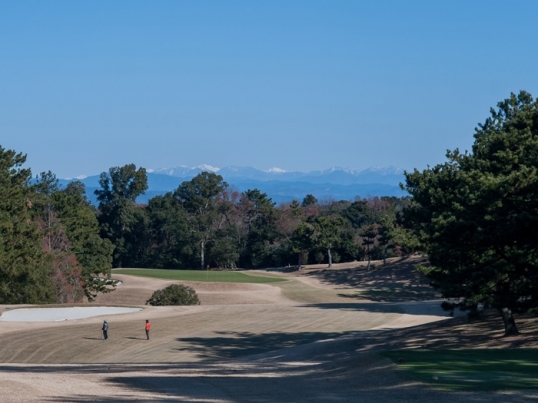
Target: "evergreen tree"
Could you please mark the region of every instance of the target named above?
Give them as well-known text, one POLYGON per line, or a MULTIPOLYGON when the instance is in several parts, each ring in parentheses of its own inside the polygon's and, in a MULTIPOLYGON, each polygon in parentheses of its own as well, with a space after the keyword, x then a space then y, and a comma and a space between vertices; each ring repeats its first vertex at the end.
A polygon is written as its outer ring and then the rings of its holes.
POLYGON ((76 180, 68 184, 65 190, 61 190, 51 194, 55 210, 65 228, 65 232, 70 243, 69 249, 74 255, 81 269, 80 279, 83 293, 91 302, 99 292, 108 292, 110 288, 106 287, 106 279, 110 279, 112 264, 112 255, 114 247, 108 239, 101 238, 99 224, 94 209, 86 197, 84 184, 76 180))
POLYGON ((331 250, 340 240, 340 232, 344 223, 344 219, 342 217, 334 216, 321 216, 316 218, 313 225, 315 230, 315 242, 317 246, 326 250, 328 259, 328 266, 332 268, 332 257, 331 250))
POLYGON ((108 173, 102 172, 99 183, 102 188, 94 191, 99 202, 99 212, 98 217, 103 237, 110 240, 114 246, 113 263, 116 267, 122 267, 123 262, 131 258, 133 254, 139 252, 138 245, 133 245, 132 237, 136 237, 134 227, 140 229, 141 223, 145 218, 140 208, 136 206, 136 198, 145 192, 148 188, 146 171, 143 167, 137 170, 135 164, 129 164, 122 167, 111 167, 108 173))
POLYGON ((318 202, 317 198, 311 194, 307 194, 303 199, 302 203, 302 207, 304 207, 312 205, 316 205, 318 202))
POLYGON ((301 269, 302 264, 305 262, 305 257, 307 257, 310 250, 314 245, 314 230, 311 225, 306 223, 302 223, 294 230, 291 239, 291 244, 293 252, 298 255, 298 269, 301 269))
POLYGON ((197 245, 193 245, 190 227, 188 223, 188 213, 170 191, 163 196, 156 196, 150 200, 147 209, 149 220, 149 227, 151 243, 151 249, 149 258, 150 265, 154 267, 167 268, 173 268, 192 267, 197 259, 196 253, 197 245))
POLYGON ((211 240, 215 232, 222 227, 225 218, 219 208, 223 203, 219 204, 219 198, 228 185, 221 176, 214 173, 206 172, 202 172, 195 177, 190 181, 183 182, 174 193, 174 195, 189 214, 188 218, 191 229, 191 235, 197 242, 199 246, 200 256, 200 266, 203 271, 206 267, 206 260, 205 255, 207 242, 211 240))
POLYGON ((425 271, 434 286, 441 290, 444 297, 457 299, 456 307, 471 309, 481 302, 493 306, 502 315, 506 335, 518 332, 513 316, 513 312, 523 312, 538 305, 538 246, 536 235, 538 231, 538 101, 526 92, 521 92, 498 104, 498 110, 491 110, 491 116, 476 130, 472 153, 461 153, 457 150, 446 153, 448 161, 423 171, 406 172, 406 189, 413 195, 415 204, 408 210, 407 218, 425 243, 431 264, 425 271))
POLYGON ((49 303, 55 301, 55 291, 52 279, 53 270, 50 260, 42 248, 42 242, 43 234, 40 230, 38 225, 33 219, 32 201, 37 196, 29 183, 31 176, 31 170, 22 168, 26 160, 26 156, 11 150, 6 150, 0 146, 0 303, 5 304, 28 303, 49 303))
POLYGON ((243 252, 242 261, 246 267, 260 267, 264 265, 270 265, 272 247, 278 235, 276 226, 277 214, 275 207, 275 203, 268 197, 266 193, 262 193, 257 189, 252 190, 248 190, 242 194, 241 200, 242 208, 244 212, 243 220, 247 228, 246 239, 246 244, 243 252))

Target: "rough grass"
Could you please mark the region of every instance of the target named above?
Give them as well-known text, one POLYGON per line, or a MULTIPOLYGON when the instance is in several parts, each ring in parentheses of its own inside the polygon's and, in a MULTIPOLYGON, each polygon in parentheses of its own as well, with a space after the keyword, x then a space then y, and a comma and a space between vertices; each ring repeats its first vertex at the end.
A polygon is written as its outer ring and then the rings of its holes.
POLYGON ((190 281, 209 282, 223 282, 246 283, 258 283, 258 284, 279 282, 287 280, 279 278, 250 275, 234 271, 212 271, 190 270, 178 270, 156 269, 115 269, 112 274, 122 274, 170 280, 190 281))
POLYGON ((411 378, 441 389, 453 391, 470 391, 477 390, 490 391, 509 390, 538 389, 538 349, 468 349, 464 350, 403 350, 380 353, 398 364, 398 368, 403 371, 411 378))

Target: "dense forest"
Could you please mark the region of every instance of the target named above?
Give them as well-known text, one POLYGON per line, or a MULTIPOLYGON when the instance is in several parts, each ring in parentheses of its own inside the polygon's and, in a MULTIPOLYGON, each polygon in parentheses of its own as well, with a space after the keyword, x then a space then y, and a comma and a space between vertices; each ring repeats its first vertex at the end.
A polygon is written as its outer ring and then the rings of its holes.
POLYGON ((0 147, 0 303, 75 302, 85 298, 92 300, 98 292, 104 292, 112 267, 137 267, 183 269, 199 268, 244 269, 281 266, 299 266, 309 263, 332 263, 359 260, 381 259, 391 256, 407 254, 418 246, 418 242, 402 225, 404 208, 410 204, 410 199, 393 197, 357 198, 352 201, 318 201, 312 194, 277 206, 266 194, 255 188, 242 193, 233 189, 218 174, 205 172, 181 184, 175 191, 150 199, 147 205, 137 204, 136 200, 147 188, 146 170, 132 164, 111 168, 100 176, 100 187, 96 192, 98 207, 88 201, 83 183, 75 181, 61 189, 53 172, 44 172, 34 177, 29 169, 24 168, 26 155, 0 147))

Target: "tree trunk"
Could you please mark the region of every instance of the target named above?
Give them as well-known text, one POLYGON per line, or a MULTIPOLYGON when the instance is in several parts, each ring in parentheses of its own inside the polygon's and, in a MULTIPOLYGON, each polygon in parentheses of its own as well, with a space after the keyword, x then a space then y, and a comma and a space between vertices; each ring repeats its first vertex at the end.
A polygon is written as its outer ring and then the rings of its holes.
POLYGON ((511 309, 507 308, 502 308, 498 310, 502 317, 505 329, 505 336, 515 335, 519 334, 511 309))
POLYGON ((302 250, 300 253, 299 251, 298 262, 298 270, 300 270, 301 269, 303 254, 302 250))
POLYGON ((200 245, 201 245, 200 255, 201 261, 201 270, 204 270, 205 266, 205 258, 204 254, 205 244, 204 240, 202 240, 200 245))
POLYGON ((330 248, 328 248, 328 258, 329 266, 327 267, 331 268, 332 266, 332 257, 330 248))

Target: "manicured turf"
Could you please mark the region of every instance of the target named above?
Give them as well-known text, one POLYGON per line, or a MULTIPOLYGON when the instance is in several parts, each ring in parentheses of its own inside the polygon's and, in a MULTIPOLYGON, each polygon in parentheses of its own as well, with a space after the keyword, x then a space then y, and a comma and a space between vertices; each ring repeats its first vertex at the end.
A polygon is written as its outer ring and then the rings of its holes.
POLYGON ((477 349, 475 350, 443 350, 439 351, 421 350, 410 350, 386 352, 381 354, 393 361, 412 378, 442 389, 457 391, 482 390, 503 390, 538 389, 538 349, 477 349))
POLYGON ((240 272, 232 271, 213 271, 191 270, 176 270, 154 269, 115 269, 112 274, 123 274, 171 280, 196 281, 207 282, 224 282, 247 283, 271 283, 275 282, 286 281, 285 279, 270 277, 264 277, 244 274, 240 272))

